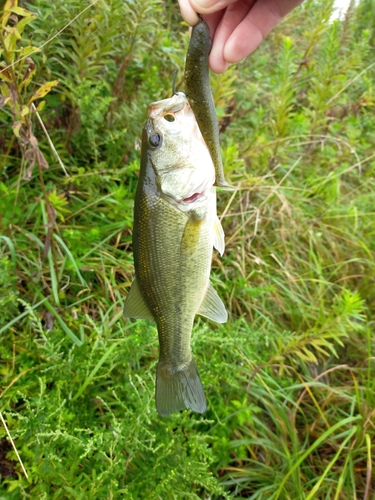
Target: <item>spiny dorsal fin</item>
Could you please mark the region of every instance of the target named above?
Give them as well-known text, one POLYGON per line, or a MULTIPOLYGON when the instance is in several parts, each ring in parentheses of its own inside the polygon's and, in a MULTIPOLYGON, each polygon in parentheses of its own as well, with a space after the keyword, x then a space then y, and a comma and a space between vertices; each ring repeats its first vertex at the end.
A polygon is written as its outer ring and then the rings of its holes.
POLYGON ((127 297, 126 298, 124 306, 124 316, 137 319, 146 319, 154 321, 154 317, 146 304, 142 296, 136 279, 134 279, 131 288, 127 297))
POLYGON ((225 323, 228 318, 228 314, 223 303, 215 290, 209 282, 206 294, 198 311, 197 314, 201 315, 210 319, 218 323, 225 323))

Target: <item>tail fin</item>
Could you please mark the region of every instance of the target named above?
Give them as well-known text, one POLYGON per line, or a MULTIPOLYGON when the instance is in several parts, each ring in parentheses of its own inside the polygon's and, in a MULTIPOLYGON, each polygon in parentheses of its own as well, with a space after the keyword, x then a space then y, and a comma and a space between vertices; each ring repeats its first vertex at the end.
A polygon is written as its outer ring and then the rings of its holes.
POLYGON ((196 366, 194 359, 192 358, 189 364, 180 369, 175 371, 166 369, 165 365, 159 362, 157 367, 156 380, 156 409, 161 416, 167 416, 178 411, 189 408, 198 413, 205 413, 207 406, 203 388, 196 366))

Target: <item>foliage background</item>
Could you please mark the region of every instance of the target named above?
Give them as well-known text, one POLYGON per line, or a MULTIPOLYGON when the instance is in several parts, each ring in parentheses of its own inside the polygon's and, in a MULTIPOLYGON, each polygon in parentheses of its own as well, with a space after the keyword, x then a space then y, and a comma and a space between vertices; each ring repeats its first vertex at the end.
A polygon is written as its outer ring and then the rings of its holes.
POLYGON ((145 321, 130 322, 122 317, 123 303, 133 277, 131 238, 133 200, 139 165, 138 142, 148 102, 170 96, 174 68, 181 83, 189 35, 175 2, 109 0, 52 2, 37 0, 20 3, 2 14, 0 71, 0 410, 28 474, 26 479, 3 424, 0 428, 0 499, 42 498, 65 499, 149 498, 358 499, 374 498, 374 290, 375 224, 374 53, 375 1, 362 0, 357 8, 352 4, 344 21, 329 23, 332 1, 307 0, 285 20, 250 58, 221 75, 212 75, 212 85, 222 133, 222 152, 228 178, 240 188, 237 193, 217 193, 227 246, 223 260, 214 253, 212 280, 231 313, 229 322, 221 327, 197 318, 192 344, 210 406, 205 416, 185 412, 162 420, 154 409, 154 381, 158 350, 155 326, 145 321), (53 142, 52 148, 39 123, 37 109, 53 142), (62 159, 67 176, 52 150, 62 159))

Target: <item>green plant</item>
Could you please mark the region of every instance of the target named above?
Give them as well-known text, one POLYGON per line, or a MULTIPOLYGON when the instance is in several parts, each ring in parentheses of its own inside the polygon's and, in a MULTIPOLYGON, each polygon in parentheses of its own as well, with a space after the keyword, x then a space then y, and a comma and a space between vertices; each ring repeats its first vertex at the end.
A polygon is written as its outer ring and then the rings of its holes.
POLYGON ((328 23, 333 2, 307 0, 288 16, 250 58, 211 80, 220 120, 222 152, 227 176, 239 187, 238 193, 218 192, 218 211, 227 237, 224 258, 213 257, 212 281, 231 313, 225 326, 198 319, 193 332, 193 348, 208 399, 209 410, 203 417, 186 412, 161 420, 154 409, 154 381, 158 350, 156 328, 146 321, 130 322, 123 318, 123 304, 133 278, 132 243, 133 204, 140 155, 137 145, 149 102, 170 96, 174 69, 181 83, 188 36, 176 2, 108 0, 51 2, 36 0, 21 4, 8 0, 1 13, 0 84, 0 411, 27 472, 25 476, 2 421, 0 425, 0 498, 109 499, 227 498, 329 500, 371 499, 374 494, 374 385, 375 231, 373 202, 375 194, 374 83, 372 0, 363 0, 340 22, 328 23))

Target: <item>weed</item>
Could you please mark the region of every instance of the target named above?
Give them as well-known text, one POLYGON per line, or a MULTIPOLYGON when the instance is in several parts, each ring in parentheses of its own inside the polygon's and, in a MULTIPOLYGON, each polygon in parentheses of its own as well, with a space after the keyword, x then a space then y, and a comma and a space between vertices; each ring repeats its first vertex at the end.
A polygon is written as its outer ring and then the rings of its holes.
POLYGON ((51 2, 7 0, 1 13, 0 60, 0 411, 5 423, 0 425, 0 499, 211 498, 370 500, 374 495, 374 336, 373 332, 375 251, 374 198, 374 32, 373 0, 364 0, 350 10, 344 21, 329 22, 333 2, 308 0, 286 18, 250 58, 211 80, 222 133, 222 149, 226 175, 240 189, 236 193, 218 192, 218 211, 227 237, 224 259, 213 258, 212 280, 231 313, 226 325, 213 325, 199 318, 193 330, 193 347, 210 406, 203 417, 185 412, 161 420, 154 409, 154 380, 158 351, 156 327, 146 321, 127 322, 121 311, 134 275, 131 240, 133 203, 140 155, 136 147, 149 102, 170 96, 174 69, 181 83, 188 38, 176 2, 107 0, 51 2), (27 472, 27 479, 8 436, 7 428, 27 472))

